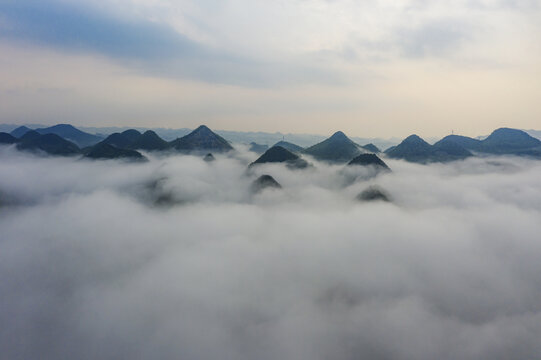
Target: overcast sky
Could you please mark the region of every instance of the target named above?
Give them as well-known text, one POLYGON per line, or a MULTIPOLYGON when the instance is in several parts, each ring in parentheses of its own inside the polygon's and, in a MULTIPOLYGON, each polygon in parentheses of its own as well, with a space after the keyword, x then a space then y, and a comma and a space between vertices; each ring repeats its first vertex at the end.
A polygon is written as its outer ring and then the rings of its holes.
POLYGON ((415 133, 425 136, 442 136, 452 132, 473 135, 486 134, 498 127, 541 128, 541 0, 380 1, 326 0, 106 0, 98 2, 86 0, 0 0, 0 122, 53 124, 61 122, 91 126, 195 127, 203 122, 214 129, 276 131, 328 134, 340 129, 352 136, 380 137, 403 136, 415 133))

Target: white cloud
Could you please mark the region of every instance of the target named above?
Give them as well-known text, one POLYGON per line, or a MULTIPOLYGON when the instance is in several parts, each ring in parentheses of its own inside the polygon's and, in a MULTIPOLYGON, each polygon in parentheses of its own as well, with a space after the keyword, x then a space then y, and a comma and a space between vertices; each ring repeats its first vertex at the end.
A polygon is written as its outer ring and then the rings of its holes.
POLYGON ((389 160, 393 173, 344 188, 338 186, 340 167, 320 164, 309 173, 289 171, 273 164, 255 170, 272 174, 285 188, 251 197, 247 189, 255 176, 245 175, 246 164, 255 156, 243 153, 232 159, 220 157, 212 166, 195 157, 152 158, 149 163, 88 162, 69 159, 36 158, 4 149, 0 150, 0 194, 11 194, 13 205, 0 208, 0 295, 0 347, 4 358, 56 358, 267 359, 342 359, 365 358, 396 359, 529 359, 540 353, 541 305, 540 261, 541 169, 540 162, 514 158, 474 159, 447 165, 420 166, 389 160), (376 182, 392 194, 395 204, 359 204, 352 199, 359 191, 376 182), (171 206, 152 207, 150 183, 163 178, 160 189, 188 202, 171 206))

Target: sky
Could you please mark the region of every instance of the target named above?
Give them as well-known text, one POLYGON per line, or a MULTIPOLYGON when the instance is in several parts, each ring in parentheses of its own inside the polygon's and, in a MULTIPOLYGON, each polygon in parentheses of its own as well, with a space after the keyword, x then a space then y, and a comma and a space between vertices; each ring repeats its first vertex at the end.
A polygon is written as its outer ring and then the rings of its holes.
POLYGON ((419 165, 385 158, 392 171, 373 178, 371 169, 325 164, 306 158, 316 166, 299 172, 278 164, 260 165, 247 172, 247 164, 258 156, 240 145, 232 156, 216 154, 216 162, 208 163, 198 156, 147 154, 149 162, 93 161, 72 158, 35 156, 6 146, 0 147, 0 351, 2 359, 135 359, 322 360, 327 359, 434 360, 530 360, 541 354, 541 241, 541 162, 525 158, 478 157, 446 164, 419 165), (389 194, 391 203, 361 203, 354 198, 367 187, 377 185, 389 194), (251 184, 260 174, 271 174, 283 187, 252 194, 251 184))
POLYGON ((190 128, 205 124, 214 129, 325 134, 340 130, 351 136, 368 137, 404 137, 413 133, 425 136, 443 136, 453 132, 471 136, 484 135, 501 126, 528 129, 541 129, 541 0, 378 1, 330 0, 196 0, 105 0, 100 2, 85 0, 0 0, 0 122, 49 124, 66 123, 83 126, 124 126, 190 128))

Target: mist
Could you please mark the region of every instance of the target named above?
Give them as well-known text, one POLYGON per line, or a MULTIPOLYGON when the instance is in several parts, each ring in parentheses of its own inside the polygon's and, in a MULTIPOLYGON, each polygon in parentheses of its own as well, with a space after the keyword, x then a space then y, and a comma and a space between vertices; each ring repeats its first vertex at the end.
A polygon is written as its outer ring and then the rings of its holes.
POLYGON ((306 170, 290 170, 278 164, 258 166, 249 172, 246 167, 258 156, 239 146, 233 155, 216 155, 215 162, 207 163, 197 156, 144 154, 150 159, 145 163, 41 157, 18 152, 11 147, 0 147, 0 357, 7 359, 337 359, 533 359, 541 352, 541 161, 510 157, 479 157, 447 164, 420 165, 385 159, 393 171, 375 176, 373 169, 350 169, 306 159, 315 166, 306 170), (392 202, 360 202, 354 198, 370 185, 377 185, 389 192, 392 202), (249 185, 261 174, 271 174, 283 187, 252 194, 249 185))

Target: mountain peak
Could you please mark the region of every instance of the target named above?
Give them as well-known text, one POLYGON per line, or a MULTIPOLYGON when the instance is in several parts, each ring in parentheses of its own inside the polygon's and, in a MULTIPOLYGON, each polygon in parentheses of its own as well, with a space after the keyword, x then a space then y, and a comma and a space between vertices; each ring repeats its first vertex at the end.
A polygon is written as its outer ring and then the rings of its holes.
POLYGON ((407 138, 403 140, 403 143, 426 143, 426 141, 422 139, 422 138, 415 134, 413 134, 407 137, 407 138))
POLYGON ((201 125, 186 136, 174 140, 171 144, 175 149, 182 151, 195 151, 212 150, 215 152, 223 152, 233 150, 233 148, 228 141, 215 133, 205 125, 201 125))
POLYGON ((349 140, 349 138, 341 131, 337 131, 328 139, 333 140, 349 140))
POLYGON ((361 153, 366 151, 360 149, 360 147, 351 140, 341 131, 336 131, 332 136, 325 140, 306 149, 305 152, 319 160, 335 162, 347 162, 349 161, 361 153))
POLYGON ((29 131, 33 130, 29 128, 23 125, 24 126, 20 126, 10 132, 11 135, 17 138, 21 138, 24 135, 29 131))
POLYGON ((306 161, 302 159, 297 155, 286 149, 280 146, 274 146, 269 149, 255 161, 249 165, 251 167, 258 164, 271 163, 286 163, 287 166, 292 169, 302 169, 308 167, 309 165, 306 161))
POLYGON ((196 128, 193 132, 194 133, 213 133, 213 131, 205 125, 200 125, 200 126, 196 128))

